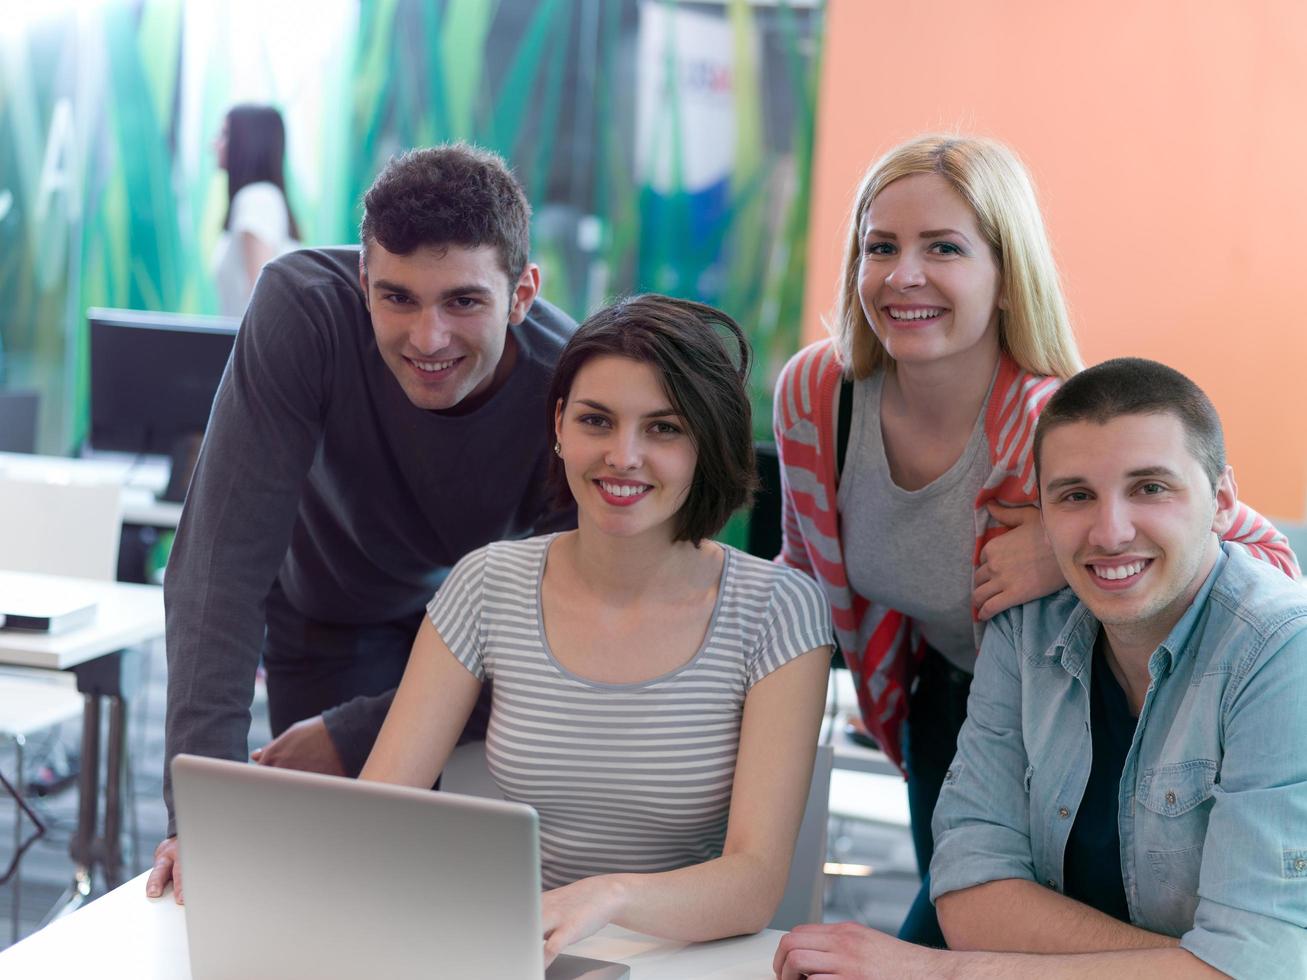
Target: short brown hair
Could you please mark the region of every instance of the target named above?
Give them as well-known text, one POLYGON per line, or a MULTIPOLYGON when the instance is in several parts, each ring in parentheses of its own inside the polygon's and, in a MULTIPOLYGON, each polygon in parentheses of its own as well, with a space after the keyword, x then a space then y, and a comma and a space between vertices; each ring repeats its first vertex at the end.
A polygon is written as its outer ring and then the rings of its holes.
MULTIPOLYGON (((580 326, 561 353, 548 394, 548 439, 553 443, 556 406, 566 403, 576 376, 585 363, 597 357, 617 356, 652 365, 676 413, 684 420, 697 453, 696 471, 685 501, 676 515, 673 540, 697 544, 719 532, 734 511, 748 504, 757 485, 750 404, 745 388, 751 353, 740 326, 726 313, 705 304, 653 294, 625 298, 593 314, 580 326), (733 357, 723 336, 729 339, 736 352, 733 357)), ((573 499, 560 458, 551 456, 549 478, 560 505, 569 505, 573 499)))
POLYGON ((492 246, 498 250, 501 266, 512 282, 516 282, 528 263, 531 208, 521 187, 502 158, 492 152, 460 142, 410 151, 390 159, 365 195, 360 235, 365 263, 369 244, 375 242, 389 252, 406 256, 423 247, 461 246, 465 247, 492 246))
POLYGON ((1038 473, 1042 443, 1050 430, 1062 425, 1086 421, 1102 425, 1124 415, 1171 414, 1181 420, 1190 452, 1199 463, 1215 491, 1226 466, 1226 452, 1219 415, 1207 395, 1191 380, 1180 372, 1161 363, 1139 358, 1116 358, 1089 368, 1070 379, 1049 400, 1037 423, 1033 445, 1034 462, 1038 473))

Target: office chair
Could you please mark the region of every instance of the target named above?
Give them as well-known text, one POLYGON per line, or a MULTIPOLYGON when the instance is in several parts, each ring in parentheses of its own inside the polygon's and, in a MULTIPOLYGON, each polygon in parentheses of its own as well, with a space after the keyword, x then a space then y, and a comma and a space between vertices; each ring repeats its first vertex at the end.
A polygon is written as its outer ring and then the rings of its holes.
POLYGON ((39 391, 24 389, 0 389, 0 452, 35 453, 40 397, 39 391))
MULTIPOLYGON (((116 567, 123 492, 119 483, 70 484, 21 479, 0 474, 0 540, 5 543, 0 555, 0 568, 10 571, 46 573, 112 581, 116 567)), ((13 668, 0 672, 0 736, 14 740, 17 788, 4 784, 15 800, 15 854, 2 883, 12 877, 11 927, 14 941, 18 940, 21 903, 21 857, 45 829, 22 797, 24 749, 27 738, 36 732, 83 716, 84 697, 63 681, 72 677, 61 673, 13 668), (22 815, 28 816, 39 830, 25 843, 21 837, 22 815)))

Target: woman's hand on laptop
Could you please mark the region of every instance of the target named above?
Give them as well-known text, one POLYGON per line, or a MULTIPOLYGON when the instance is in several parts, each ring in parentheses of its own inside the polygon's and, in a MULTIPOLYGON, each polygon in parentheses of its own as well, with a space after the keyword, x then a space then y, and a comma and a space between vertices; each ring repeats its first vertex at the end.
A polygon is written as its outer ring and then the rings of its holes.
POLYGON ((624 898, 625 890, 618 875, 602 875, 580 880, 542 894, 542 925, 544 937, 544 958, 546 967, 565 949, 600 930, 618 915, 624 898))
POLYGON ((184 904, 181 869, 176 836, 164 839, 155 849, 153 866, 146 883, 146 893, 149 898, 160 898, 170 881, 173 886, 174 901, 179 905, 184 904))

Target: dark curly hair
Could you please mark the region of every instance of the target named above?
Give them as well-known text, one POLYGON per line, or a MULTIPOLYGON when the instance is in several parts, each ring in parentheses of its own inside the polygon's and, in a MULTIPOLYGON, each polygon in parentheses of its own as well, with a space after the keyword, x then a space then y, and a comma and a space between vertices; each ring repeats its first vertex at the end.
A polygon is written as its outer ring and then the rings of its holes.
MULTIPOLYGON (((583 322, 561 353, 548 393, 548 440, 555 441, 555 411, 568 400, 575 377, 586 362, 597 357, 617 356, 652 365, 674 409, 684 422, 697 452, 696 469, 688 495, 675 517, 674 541, 688 540, 696 545, 720 531, 734 511, 750 503, 758 484, 752 438, 751 406, 745 388, 751 351, 739 325, 726 313, 705 304, 653 294, 625 298, 599 311, 583 322)), ((573 500, 561 459, 551 454, 548 478, 560 507, 570 506, 573 500)))
POLYGON ((408 255, 421 247, 457 245, 466 247, 493 246, 498 250, 501 266, 512 282, 517 282, 528 262, 531 209, 521 187, 502 158, 493 153, 461 142, 408 151, 389 160, 365 195, 360 234, 365 264, 368 246, 374 242, 393 254, 408 255))

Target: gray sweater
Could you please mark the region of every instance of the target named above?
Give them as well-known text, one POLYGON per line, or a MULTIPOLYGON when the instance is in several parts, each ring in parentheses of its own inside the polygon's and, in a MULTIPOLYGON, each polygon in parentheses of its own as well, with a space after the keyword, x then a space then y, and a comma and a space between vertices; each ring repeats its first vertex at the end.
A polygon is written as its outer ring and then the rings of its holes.
MULTIPOLYGON (((168 665, 167 759, 180 752, 245 760, 255 673, 263 639, 265 598, 276 579, 291 606, 311 620, 355 624, 382 623, 421 610, 457 559, 488 542, 574 526, 574 511, 554 512, 544 482, 549 449, 545 395, 553 365, 576 324, 557 309, 537 299, 523 324, 510 328, 518 345, 518 361, 502 390, 467 415, 437 414, 413 406, 378 352, 358 278, 357 247, 294 252, 269 264, 261 276, 216 396, 206 436, 169 561, 165 590, 168 665)), ((329 718, 333 734, 352 728, 376 731, 389 699, 383 703, 351 702, 329 718)), ((166 780, 165 797, 171 815, 171 787, 166 780)))

